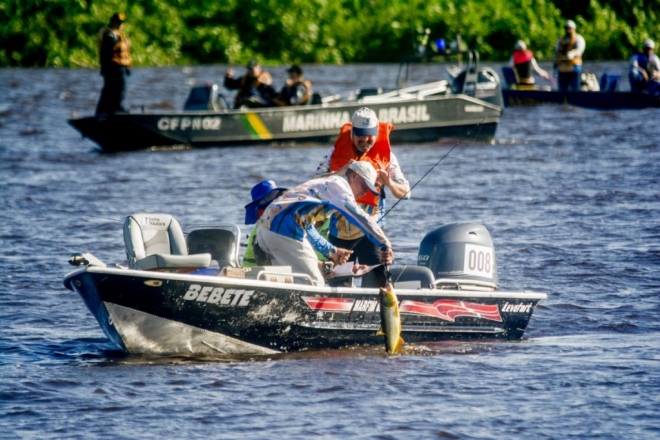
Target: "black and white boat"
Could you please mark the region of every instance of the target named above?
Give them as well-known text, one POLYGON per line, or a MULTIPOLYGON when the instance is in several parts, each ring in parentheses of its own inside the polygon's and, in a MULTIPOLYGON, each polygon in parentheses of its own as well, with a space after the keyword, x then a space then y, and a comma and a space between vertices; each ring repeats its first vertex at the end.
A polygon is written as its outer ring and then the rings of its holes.
MULTIPOLYGON (((359 287, 314 287, 304 275, 291 273, 288 267, 239 267, 240 230, 236 225, 192 226, 183 230, 172 216, 161 214, 136 214, 127 217, 124 228, 128 267, 109 267, 89 253, 73 254, 69 262, 79 267, 64 277, 64 285, 79 294, 110 340, 126 353, 195 356, 249 354, 268 354, 309 349, 339 348, 364 344, 383 345, 383 337, 375 335, 380 325, 378 289, 367 286, 367 280, 359 287)), ((470 222, 443 225, 425 236, 420 245, 417 266, 392 266, 391 273, 399 303, 403 338, 407 344, 447 340, 520 340, 538 303, 547 297, 541 293, 500 291, 494 249, 490 235, 484 226, 470 222)))
POLYGON ((460 83, 443 80, 412 86, 398 86, 397 90, 367 89, 353 91, 346 96, 336 95, 323 98, 315 93, 309 105, 244 109, 231 109, 215 84, 203 84, 192 88, 182 111, 168 111, 133 113, 118 113, 70 119, 69 123, 85 137, 96 143, 106 152, 139 150, 154 147, 171 147, 175 146, 206 147, 324 143, 333 143, 342 126, 349 121, 353 111, 366 105, 376 112, 380 120, 394 123, 395 129, 389 137, 396 143, 421 143, 468 137, 481 141, 492 141, 503 110, 499 78, 490 68, 466 67, 466 74, 460 77, 460 83))

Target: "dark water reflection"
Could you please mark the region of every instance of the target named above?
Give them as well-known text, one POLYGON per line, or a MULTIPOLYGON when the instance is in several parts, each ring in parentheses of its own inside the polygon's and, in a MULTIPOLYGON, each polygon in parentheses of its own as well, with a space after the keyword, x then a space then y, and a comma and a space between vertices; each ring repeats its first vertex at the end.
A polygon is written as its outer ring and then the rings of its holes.
MULTIPOLYGON (((378 347, 288 354, 261 358, 203 359, 127 357, 113 349, 80 299, 61 286, 69 252, 89 251, 109 263, 123 260, 121 221, 126 214, 146 210, 172 213, 184 224, 225 221, 241 224, 251 185, 267 177, 286 187, 307 180, 329 146, 153 151, 105 155, 65 124, 71 114, 87 114, 94 108, 102 81, 96 72, 85 70, 30 70, 0 69, 0 275, 0 320, 2 327, 0 342, 0 423, 7 438, 176 437, 248 438, 365 437, 392 438, 659 438, 657 419, 660 391, 660 324, 660 156, 658 110, 601 112, 558 106, 506 109, 492 146, 465 140, 415 188, 412 200, 400 204, 388 217, 387 228, 399 263, 414 263, 419 242, 427 232, 446 222, 475 221, 485 224, 495 240, 501 289, 543 291, 550 296, 534 314, 523 342, 442 343, 407 347, 401 356, 386 357, 378 347)), ((134 112, 144 108, 181 108, 191 82, 221 79, 224 66, 135 70, 130 79, 129 102, 134 112)), ((307 73, 322 94, 342 93, 361 86, 394 86, 397 65, 361 66, 308 66, 307 73)), ((410 181, 417 182, 453 145, 395 145, 397 155, 410 181)), ((421 66, 420 81, 443 77, 444 72, 421 66)), ((625 63, 605 63, 591 70, 623 72, 625 63)), ((285 79, 284 69, 270 69, 278 85, 285 79)))

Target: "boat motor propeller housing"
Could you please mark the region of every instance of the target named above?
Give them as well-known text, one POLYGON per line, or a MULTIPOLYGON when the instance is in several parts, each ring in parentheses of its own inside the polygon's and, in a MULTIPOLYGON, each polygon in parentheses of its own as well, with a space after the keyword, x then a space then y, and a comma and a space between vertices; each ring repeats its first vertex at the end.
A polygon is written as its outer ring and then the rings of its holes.
POLYGON ((498 275, 494 249, 491 237, 487 229, 482 225, 474 223, 451 223, 440 227, 427 234, 421 242, 418 254, 417 265, 429 268, 435 277, 435 283, 438 288, 444 288, 461 289, 468 285, 470 289, 498 290, 498 275))

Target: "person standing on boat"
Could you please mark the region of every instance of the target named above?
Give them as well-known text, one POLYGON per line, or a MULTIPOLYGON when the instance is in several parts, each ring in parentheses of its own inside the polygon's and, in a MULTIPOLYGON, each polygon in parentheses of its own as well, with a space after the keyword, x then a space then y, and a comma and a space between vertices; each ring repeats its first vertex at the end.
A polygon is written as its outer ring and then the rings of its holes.
POLYGON ((312 90, 312 86, 310 81, 304 79, 302 67, 300 65, 294 64, 287 71, 289 77, 284 86, 274 100, 274 103, 280 106, 294 106, 307 104, 311 96, 312 90))
POLYGON ((352 251, 332 244, 323 238, 313 226, 322 214, 328 215, 331 211, 337 211, 349 222, 360 230, 379 250, 379 262, 385 265, 391 264, 393 260, 392 248, 389 240, 373 218, 362 209, 355 200, 370 192, 377 193, 376 181, 379 176, 373 166, 367 162, 360 161, 349 164, 344 175, 335 175, 311 180, 287 191, 269 205, 257 223, 256 243, 270 258, 271 262, 276 265, 291 266, 294 273, 308 274, 316 285, 324 285, 325 281, 318 264, 317 251, 336 264, 342 264, 348 261, 352 251))
POLYGON ((131 58, 129 50, 130 42, 125 36, 122 31, 125 20, 125 13, 115 13, 111 18, 108 25, 99 32, 100 73, 104 79, 104 84, 96 110, 96 116, 105 113, 126 112, 123 103, 126 92, 126 77, 130 74, 131 58))
POLYGON ((527 49, 526 43, 522 40, 518 40, 515 45, 513 54, 510 60, 510 65, 513 67, 516 74, 517 82, 517 86, 528 86, 533 87, 535 84, 534 73, 538 74, 542 79, 550 80, 550 75, 544 70, 540 68, 536 60, 532 51, 527 49))
POLYGON ((639 92, 648 91, 651 95, 656 95, 660 93, 660 59, 654 53, 655 44, 653 40, 648 39, 643 42, 642 51, 633 55, 630 61, 629 79, 632 92, 639 92))
POLYGON ((230 90, 239 90, 235 96, 234 107, 238 109, 243 106, 249 108, 268 107, 273 105, 273 99, 276 93, 272 85, 272 77, 270 73, 263 70, 259 62, 255 60, 252 60, 246 65, 247 71, 245 75, 235 79, 232 67, 227 70, 224 80, 224 87, 230 90))
MULTIPOLYGON (((285 192, 287 188, 278 188, 273 180, 265 180, 254 186, 251 190, 252 203, 245 205, 245 224, 250 225, 255 224, 261 217, 267 206, 275 199, 285 192)), ((255 225, 248 239, 248 243, 243 258, 243 267, 253 267, 259 265, 255 256, 254 241, 256 234, 257 228, 255 225)))
MULTIPOLYGON (((376 193, 367 193, 357 199, 364 211, 382 225, 380 219, 384 210, 384 186, 398 199, 410 197, 410 185, 400 168, 399 163, 391 149, 389 134, 395 128, 392 124, 379 121, 375 113, 368 108, 364 107, 357 110, 353 115, 351 121, 342 127, 335 145, 327 152, 315 173, 315 177, 344 174, 356 161, 365 161, 371 163, 378 173, 377 184, 380 190, 376 193)), ((372 240, 365 240, 362 231, 341 215, 333 215, 330 220, 329 241, 336 246, 353 250, 350 261, 358 260, 360 264, 373 265, 378 264, 380 257, 380 249, 372 240)), ((376 267, 363 281, 363 284, 372 284, 378 287, 385 287, 386 283, 385 267, 376 267)))
POLYGON ((572 20, 568 20, 565 24, 565 35, 558 40, 554 48, 554 70, 558 72, 558 87, 559 91, 580 91, 581 87, 582 58, 586 45, 584 38, 576 32, 576 23, 572 20))

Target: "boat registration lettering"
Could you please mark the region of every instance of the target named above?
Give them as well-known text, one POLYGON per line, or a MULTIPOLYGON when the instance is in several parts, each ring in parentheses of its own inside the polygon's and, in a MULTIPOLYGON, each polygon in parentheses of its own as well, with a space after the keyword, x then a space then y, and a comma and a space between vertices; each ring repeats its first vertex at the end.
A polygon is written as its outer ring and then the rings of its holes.
POLYGON ((249 305, 250 298, 255 292, 252 290, 247 291, 243 289, 225 289, 220 287, 204 286, 193 284, 189 286, 189 287, 183 298, 185 300, 203 302, 211 304, 218 304, 223 305, 244 307, 249 305))
POLYGON ((507 302, 501 307, 501 312, 518 313, 531 313, 533 305, 532 303, 527 304, 523 303, 519 304, 511 304, 507 302))
POLYGON ((465 244, 463 273, 466 274, 489 278, 493 278, 494 265, 495 261, 493 251, 493 249, 489 247, 471 244, 465 244))
POLYGON ((466 105, 464 109, 466 113, 481 113, 485 110, 483 106, 477 105, 466 105))
POLYGON ((220 130, 221 126, 221 117, 163 117, 158 120, 157 125, 158 129, 162 131, 174 131, 197 130, 220 130))

